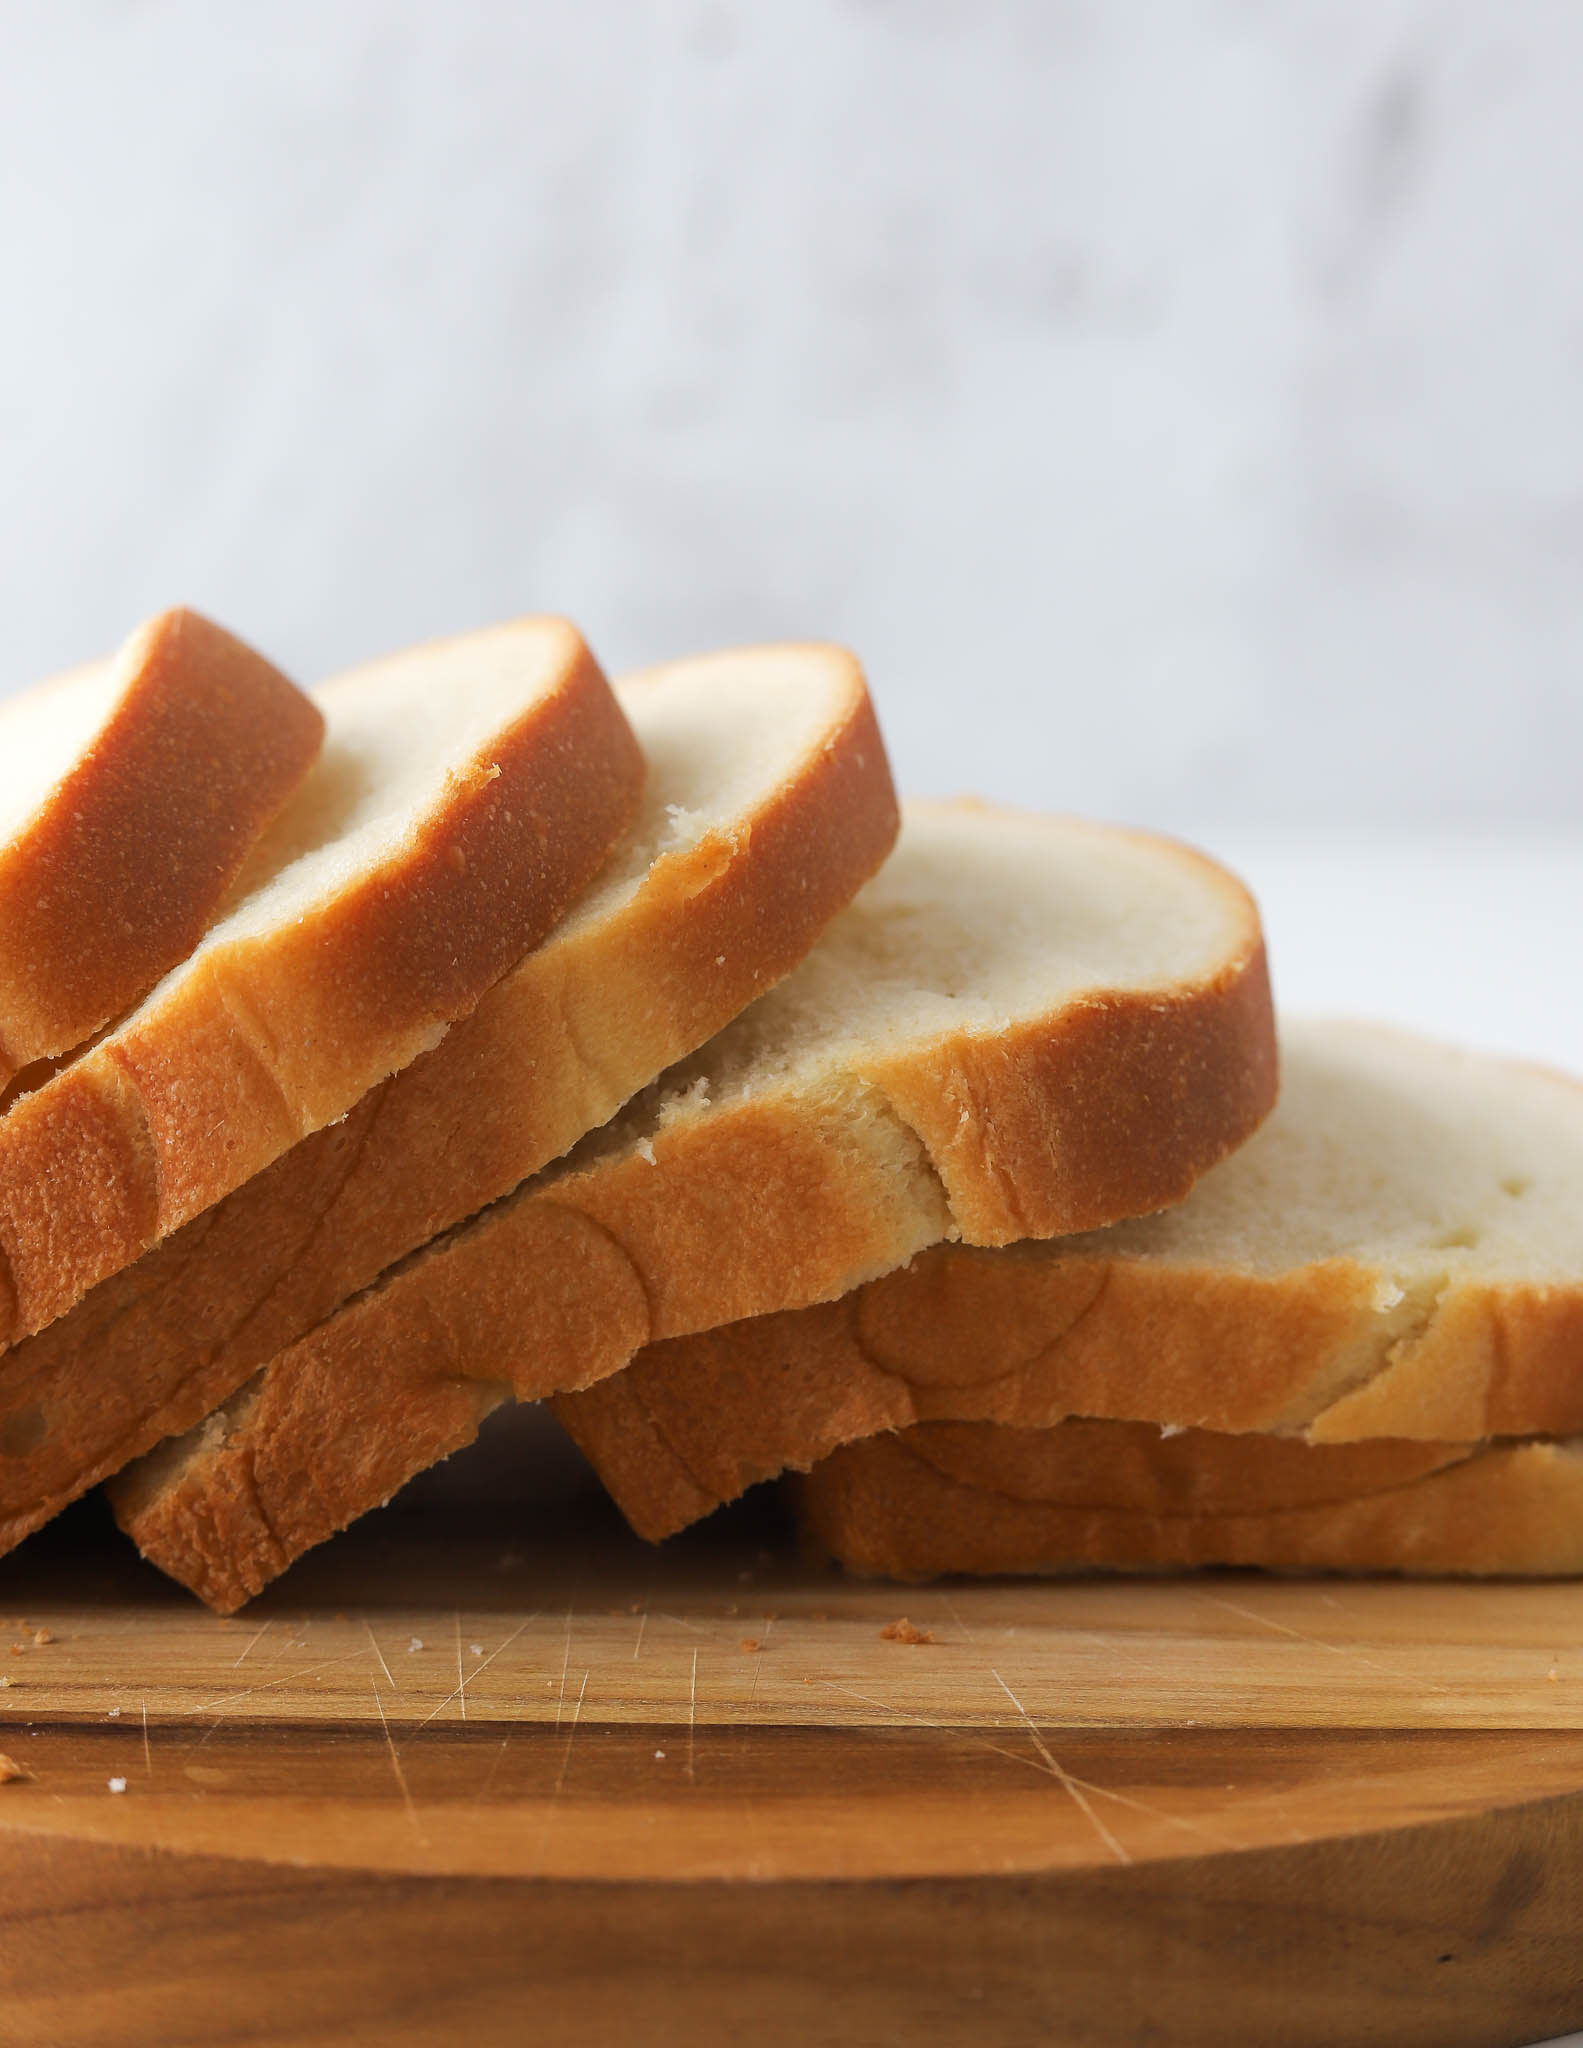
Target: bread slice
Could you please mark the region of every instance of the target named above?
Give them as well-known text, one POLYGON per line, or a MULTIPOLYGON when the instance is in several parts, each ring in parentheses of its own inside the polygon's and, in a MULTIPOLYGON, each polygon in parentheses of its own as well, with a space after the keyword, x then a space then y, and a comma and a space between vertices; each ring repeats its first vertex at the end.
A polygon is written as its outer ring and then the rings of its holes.
POLYGON ((987 1420, 1038 1428, 1075 1414, 1226 1431, 1306 1432, 1321 1442, 1380 1436, 1457 1439, 1583 1432, 1583 1088, 1565 1078, 1362 1025, 1314 1022, 1284 1031, 1282 1101, 1251 1143, 1204 1177, 1180 1208, 1095 1235, 989 1251, 944 1245, 840 1301, 652 1347, 618 1378, 556 1404, 559 1414, 639 1532, 657 1540, 780 1470, 810 1466, 843 1443, 924 1420, 987 1420))
POLYGON ((888 852, 898 822, 883 746, 857 663, 841 650, 817 646, 755 649, 673 664, 618 684, 617 695, 650 764, 639 818, 615 858, 551 936, 522 959, 437 1046, 364 1097, 341 1122, 318 1131, 0 1361, 0 1546, 9 1547, 86 1487, 165 1437, 192 1427, 260 1367, 404 1255, 543 1167, 792 967, 888 852))
POLYGON ((111 659, 78 668, 0 704, 0 1086, 32 1063, 68 1052, 139 1000, 197 944, 257 839, 310 768, 322 743, 320 711, 262 656, 196 613, 173 609, 141 625, 111 659))
POLYGON ((1080 1227, 1173 1200, 1266 1114, 1275 1089, 1273 1033, 1258 916, 1244 890, 1222 871, 1175 845, 1117 831, 966 806, 924 806, 909 812, 895 855, 796 972, 550 1172, 399 1269, 276 1360, 203 1428, 126 1476, 113 1495, 122 1521, 151 1558, 219 1608, 235 1608, 296 1556, 470 1438, 495 1404, 587 1385, 619 1369, 649 1340, 839 1294, 953 1232, 986 1243, 1080 1227))
POLYGON ((1170 1571, 1210 1566, 1427 1575, 1570 1575, 1583 1571, 1583 1439, 1518 1441, 1478 1446, 1399 1442, 1320 1446, 1256 1437, 1229 1438, 1194 1432, 1166 1442, 1144 1425, 1073 1421, 1038 1432, 988 1424, 928 1424, 850 1445, 790 1484, 808 1549, 862 1574, 915 1580, 946 1574, 1048 1574, 1091 1570, 1170 1571))
POLYGON ((323 755, 252 854, 228 909, 193 950, 110 1034, 17 1100, 0 1119, 0 1244, 8 1286, 0 1310, 0 1337, 11 1342, 58 1317, 91 1288, 263 1168, 307 1134, 345 1114, 372 1085, 425 1050, 552 924, 606 856, 639 801, 642 757, 608 686, 578 633, 562 621, 533 620, 396 655, 337 679, 317 694, 328 726, 323 755))

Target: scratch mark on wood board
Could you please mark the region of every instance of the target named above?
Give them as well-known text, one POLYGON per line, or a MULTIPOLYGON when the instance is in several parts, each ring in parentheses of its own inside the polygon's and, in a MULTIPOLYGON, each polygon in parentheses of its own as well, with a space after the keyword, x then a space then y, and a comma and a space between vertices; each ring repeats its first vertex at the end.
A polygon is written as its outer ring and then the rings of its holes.
POLYGON ((375 1680, 370 1676, 370 1685, 379 1715, 392 1769, 400 1790, 409 1821, 419 1841, 427 1843, 394 1742, 375 1680))
POLYGON ((1053 1755, 1022 1703, 998 1671, 992 1668, 991 1673, 1020 1716, 1037 1750, 1052 1774, 1058 1780, 1117 1861, 1129 1865, 1133 1859, 1090 1804, 1085 1792, 1053 1755))

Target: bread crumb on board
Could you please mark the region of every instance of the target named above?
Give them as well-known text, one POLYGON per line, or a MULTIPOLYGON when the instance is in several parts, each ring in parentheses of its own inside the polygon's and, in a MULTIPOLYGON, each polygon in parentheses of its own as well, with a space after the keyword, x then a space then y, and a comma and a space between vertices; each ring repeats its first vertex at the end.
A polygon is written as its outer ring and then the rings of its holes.
POLYGON ((107 1782, 109 1791, 113 1794, 124 1794, 127 1789, 127 1778, 113 1775, 107 1782))
POLYGON ((756 1653, 762 1650, 762 1640, 755 1637, 744 1637, 739 1641, 738 1648, 739 1652, 746 1654, 756 1653))
POLYGON ((56 1641, 53 1632, 46 1627, 41 1627, 34 1631, 32 1639, 35 1646, 46 1646, 56 1641))
POLYGON ((0 1784, 4 1784, 27 1779, 31 1777, 30 1771, 7 1754, 0 1753, 0 1784))
POLYGON ((880 1628, 879 1634, 881 1639, 910 1645, 922 1645, 933 1644, 936 1639, 932 1631, 918 1627, 904 1616, 880 1628))

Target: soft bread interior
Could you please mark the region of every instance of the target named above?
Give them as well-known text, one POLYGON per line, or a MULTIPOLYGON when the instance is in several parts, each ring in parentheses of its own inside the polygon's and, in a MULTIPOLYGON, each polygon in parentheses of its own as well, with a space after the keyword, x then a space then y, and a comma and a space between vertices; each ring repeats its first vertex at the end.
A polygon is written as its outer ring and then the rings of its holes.
POLYGON ((989 1037, 1102 989, 1108 994, 1169 988, 1213 973, 1236 948, 1249 915, 1246 897, 1228 876, 1177 846, 1071 820, 1040 818, 966 803, 907 805, 894 853, 801 965, 686 1062, 679 1063, 573 1157, 577 1166, 647 1141, 658 1128, 733 1100, 775 1090, 816 1098, 823 1090, 845 1091, 863 1065, 967 1031, 989 1037))
POLYGON ((549 944, 576 944, 590 929, 615 917, 643 886, 655 861, 667 854, 689 852, 715 832, 733 841, 752 829, 753 816, 782 785, 804 772, 810 752, 832 733, 858 689, 858 672, 848 658, 816 645, 734 651, 675 663, 625 677, 615 685, 616 695, 640 742, 648 770, 640 808, 628 836, 601 876, 558 927, 549 944))
POLYGON ((1244 1147, 1207 1173, 1179 1208, 1043 1247, 1018 1247, 1018 1257, 1100 1255, 1211 1263, 1269 1275, 1342 1257, 1380 1268, 1404 1292, 1457 1277, 1576 1285, 1583 1252, 1583 1086, 1564 1076, 1483 1057, 1376 1026, 1327 1020, 1286 1023, 1282 1030, 1282 1093, 1276 1110, 1244 1147))

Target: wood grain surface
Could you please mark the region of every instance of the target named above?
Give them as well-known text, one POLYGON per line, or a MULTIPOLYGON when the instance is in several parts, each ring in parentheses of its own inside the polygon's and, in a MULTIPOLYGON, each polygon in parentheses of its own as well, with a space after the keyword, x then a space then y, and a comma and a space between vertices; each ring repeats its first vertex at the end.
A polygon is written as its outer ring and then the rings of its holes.
POLYGON ((605 2041, 1137 2042, 1518 2044, 1583 2023, 1583 1587, 1199 1580, 914 1587, 862 1585, 801 1567, 771 1513, 753 1504, 655 1552, 559 1481, 508 1521, 421 1494, 312 1556, 240 1618, 217 1621, 130 1557, 96 1507, 70 1517, 0 1566, 0 1748, 24 1774, 0 1785, 0 2041, 32 2044, 605 2041))

